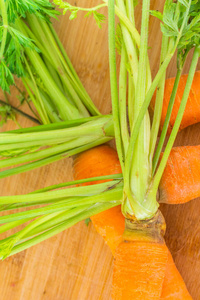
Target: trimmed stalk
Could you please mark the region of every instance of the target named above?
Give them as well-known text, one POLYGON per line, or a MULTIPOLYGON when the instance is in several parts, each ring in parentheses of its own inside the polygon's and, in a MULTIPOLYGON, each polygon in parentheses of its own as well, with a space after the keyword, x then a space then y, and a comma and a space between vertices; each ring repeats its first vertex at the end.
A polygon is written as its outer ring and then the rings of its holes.
MULTIPOLYGON (((152 160, 154 153, 157 139, 158 135, 160 122, 162 111, 163 104, 163 100, 165 85, 166 73, 166 69, 161 78, 157 88, 156 100, 155 105, 153 119, 151 131, 150 142, 149 160, 152 161, 152 160)), ((163 36, 161 50, 160 61, 160 65, 161 67, 163 60, 164 62, 165 57, 167 54, 168 48, 168 44, 169 40, 168 37, 163 36)), ((151 171, 154 173, 154 170, 151 171)))

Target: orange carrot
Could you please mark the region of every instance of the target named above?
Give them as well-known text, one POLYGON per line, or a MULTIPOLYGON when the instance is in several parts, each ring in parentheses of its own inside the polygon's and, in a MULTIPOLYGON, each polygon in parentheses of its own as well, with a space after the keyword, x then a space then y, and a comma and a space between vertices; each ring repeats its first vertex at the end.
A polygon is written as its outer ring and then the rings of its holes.
MULTIPOLYGON (((105 175, 116 174, 121 173, 121 169, 120 165, 116 151, 107 145, 103 145, 89 150, 83 153, 76 158, 74 162, 74 178, 75 180, 93 177, 105 175)), ((105 241, 108 245, 113 253, 116 247, 122 239, 122 235, 125 227, 125 223, 124 218, 121 212, 121 206, 118 206, 91 217, 94 226, 99 234, 103 237, 105 241)), ((84 184, 86 185, 90 184, 91 185, 97 183, 97 181, 84 184)))
POLYGON ((163 282, 161 298, 163 300, 192 300, 192 298, 188 292, 185 284, 181 276, 176 267, 170 252, 168 252, 168 260, 167 265, 164 282, 163 282))
POLYGON ((171 204, 175 204, 184 203, 189 201, 200 196, 200 146, 189 146, 185 147, 179 147, 173 148, 171 152, 163 175, 160 183, 159 190, 159 202, 171 204))
MULTIPOLYGON (((200 91, 199 87, 200 77, 200 71, 196 71, 193 81, 187 104, 186 107, 181 124, 180 129, 180 130, 186 127, 196 123, 200 122, 200 105, 199 101, 200 97, 200 91)), ((170 121, 168 130, 168 134, 170 133, 173 126, 175 122, 178 111, 183 94, 187 79, 188 75, 182 75, 180 80, 178 89, 170 121)), ((161 119, 161 131, 163 126, 166 115, 169 102, 173 87, 175 79, 176 78, 170 78, 166 80, 165 87, 164 98, 163 103, 163 107, 161 119)), ((152 99, 151 103, 151 107, 154 108, 155 103, 156 93, 155 93, 152 99)))
MULTIPOLYGON (((113 149, 106 145, 103 145, 87 151, 81 154, 75 159, 74 164, 74 175, 75 179, 79 179, 88 178, 101 175, 108 175, 112 173, 120 173, 121 171, 117 155, 117 152, 113 149)), ((118 206, 113 208, 99 214, 91 218, 94 225, 98 233, 102 236, 114 255, 115 251, 117 247, 123 239, 122 236, 125 226, 125 221, 124 217, 121 212, 121 208, 122 207, 118 206)), ((168 253, 169 265, 167 265, 163 286, 162 295, 161 299, 164 300, 180 299, 187 300, 191 299, 183 280, 178 271, 174 263, 170 253, 168 253), (173 278, 179 280, 179 285, 177 285, 173 282, 173 278), (178 291, 178 287, 179 286, 179 294, 178 291)), ((94 184, 94 182, 84 184, 94 184)))
POLYGON ((161 298, 162 289, 168 257, 168 250, 162 238, 155 236, 155 231, 153 236, 147 232, 140 231, 136 229, 131 231, 118 246, 115 253, 115 259, 113 275, 113 291, 112 295, 114 300, 157 300, 161 298))

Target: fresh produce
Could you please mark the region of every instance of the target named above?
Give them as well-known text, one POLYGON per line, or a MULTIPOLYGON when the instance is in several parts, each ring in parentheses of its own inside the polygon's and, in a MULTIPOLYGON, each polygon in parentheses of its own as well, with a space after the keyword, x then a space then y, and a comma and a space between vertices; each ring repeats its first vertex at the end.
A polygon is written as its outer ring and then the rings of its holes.
MULTIPOLYGON (((200 120, 200 116, 198 99, 200 98, 199 88, 200 76, 200 71, 196 71, 194 77, 191 88, 189 96, 184 114, 181 123, 179 130, 183 129, 186 127, 199 122, 200 120)), ((172 105, 173 108, 169 124, 168 133, 170 133, 173 126, 175 122, 178 111, 181 101, 183 94, 184 89, 187 79, 188 75, 181 75, 176 96, 174 102, 172 105)), ((163 104, 161 119, 160 127, 162 131, 165 120, 168 108, 175 80, 175 78, 170 78, 166 80, 165 85, 165 90, 163 104)), ((152 108, 155 105, 156 93, 155 93, 152 99, 151 104, 152 108)))
MULTIPOLYGON (((4 224, 1 228, 2 232, 32 220, 26 227, 16 233, 1 241, 1 257, 3 258, 19 252, 58 233, 81 220, 121 204, 122 213, 125 217, 125 231, 120 244, 116 247, 114 273, 113 294, 115 299, 123 299, 123 294, 128 299, 139 298, 138 290, 142 291, 142 299, 156 299, 161 297, 162 289, 168 258, 168 251, 163 239, 165 223, 158 209, 157 194, 160 182, 182 119, 194 76, 200 53, 198 32, 199 28, 199 6, 197 1, 166 1, 163 14, 153 10, 151 14, 160 19, 163 38, 161 50, 160 67, 154 79, 152 81, 148 55, 148 32, 150 1, 144 0, 142 9, 141 38, 135 26, 134 15, 134 5, 129 2, 116 1, 116 10, 114 0, 108 0, 101 5, 89 10, 99 23, 105 19, 97 13, 97 9, 108 5, 110 75, 113 119, 115 138, 122 174, 108 175, 75 181, 45 188, 28 195, 1 197, 2 211, 11 210, 17 208, 31 208, 23 212, 12 213, 1 217, 0 222, 4 224), (162 111, 166 70, 177 49, 178 70, 170 102, 174 102, 178 84, 187 54, 193 49, 190 69, 178 114, 161 159, 160 155, 165 138, 171 113, 170 106, 168 109, 165 128, 162 132, 158 147, 156 145, 162 111), (118 30, 118 50, 121 56, 121 61, 119 73, 119 85, 117 79, 115 48, 115 10, 120 20, 120 26, 118 30), (148 110, 148 106, 157 87, 157 92, 153 120, 151 125, 148 110), (78 186, 77 185, 93 181, 102 181, 94 185, 78 186), (126 269, 128 256, 134 267, 126 269), (140 249, 145 249, 145 253, 136 261, 135 256, 140 255, 140 249), (77 186, 59 190, 58 187, 67 187, 71 185, 77 186), (144 286, 139 278, 149 283, 144 286), (34 206, 39 204, 46 205, 38 208, 34 206), (126 114, 126 106, 128 102, 128 114, 126 114), (147 252, 152 259, 147 260, 147 252), (148 286, 153 288, 147 293, 148 286), (154 270, 159 271, 156 277, 154 270), (123 272, 127 269, 127 277, 123 272), (139 270, 137 278, 135 270, 139 270), (156 258, 157 264, 152 264, 156 258)), ((71 18, 76 17, 79 7, 74 7, 59 0, 61 7, 71 12, 71 18)), ((12 144, 8 135, 1 134, 5 144, 12 144)), ((13 141, 17 140, 20 136, 10 132, 13 141)), ((36 137, 36 145, 41 146, 38 135, 34 133, 36 137)), ((69 132, 75 132, 77 128, 69 128, 69 132)), ((25 133, 22 137, 22 142, 27 137, 25 133)), ((107 117, 99 117, 100 122, 107 117)), ((25 148, 27 153, 30 144, 25 148)), ((101 126, 96 131, 101 132, 101 126)), ((62 139, 62 130, 59 131, 62 139)))
MULTIPOLYGON (((79 155, 74 162, 74 179, 76 180, 108 174, 120 173, 121 171, 116 151, 108 146, 102 145, 89 150, 79 155)), ((98 232, 104 239, 106 243, 110 248, 115 257, 115 250, 122 240, 122 236, 125 228, 125 219, 121 212, 120 206, 118 206, 91 217, 92 222, 98 232)), ((168 255, 162 289, 161 298, 162 299, 169 297, 176 297, 176 299, 183 297, 187 299, 191 299, 183 280, 176 267, 169 251, 168 250, 168 255), (178 284, 174 283, 178 281, 178 284)), ((169 170, 170 166, 169 162, 172 160, 174 151, 179 149, 179 152, 187 147, 181 147, 179 148, 174 148, 171 153, 161 181, 161 187, 164 182, 168 183, 171 178, 171 170, 169 170)), ((179 177, 178 173, 175 179, 173 176, 172 182, 179 190, 179 182, 175 183, 179 177)), ((177 162, 174 159, 174 164, 181 165, 186 161, 183 157, 183 160, 177 162)), ((170 194, 167 204, 173 204, 169 201, 173 199, 170 194)), ((94 184, 97 182, 83 183, 82 185, 94 184)), ((125 291, 129 292, 129 288, 125 287, 125 291)), ((188 147, 190 148, 195 149, 200 147, 188 147)), ((196 173, 194 169, 194 174, 196 174, 198 169, 197 165, 196 173)), ((187 171, 190 170, 187 164, 187 171)), ((117 299, 117 291, 115 291, 117 299)), ((193 200, 196 197, 192 197, 193 200)), ((121 279, 119 281, 124 282, 121 279)), ((123 297, 126 298, 125 294, 123 297)))

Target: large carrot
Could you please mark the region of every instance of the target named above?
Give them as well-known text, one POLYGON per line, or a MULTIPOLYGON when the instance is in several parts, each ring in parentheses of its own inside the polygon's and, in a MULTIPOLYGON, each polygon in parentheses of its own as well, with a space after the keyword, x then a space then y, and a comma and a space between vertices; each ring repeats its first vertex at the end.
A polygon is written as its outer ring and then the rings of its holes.
MULTIPOLYGON (((112 174, 111 171, 114 173, 120 173, 121 171, 117 154, 115 150, 106 145, 103 145, 87 151, 78 156, 77 157, 74 162, 74 178, 78 180, 79 179, 94 177, 96 176, 112 174)), ((123 239, 122 236, 125 226, 125 221, 124 217, 121 212, 121 207, 119 206, 114 208, 110 209, 92 217, 92 221, 98 233, 102 236, 114 255, 117 247, 123 239)), ((169 269, 167 265, 163 287, 162 295, 161 299, 165 300, 170 299, 191 299, 183 280, 178 271, 169 252, 169 269), (179 285, 174 284, 173 279, 174 278, 179 280, 179 285), (177 290, 179 286, 179 294, 177 290), (176 295, 176 298, 173 296, 176 295)), ((89 184, 94 184, 94 182, 90 182, 89 184)))
POLYGON ((140 226, 140 222, 133 224, 133 228, 126 228, 125 233, 123 236, 124 240, 118 246, 115 253, 115 259, 113 275, 113 291, 112 295, 114 300, 130 300, 134 299, 141 300, 155 300, 160 299, 163 285, 168 258, 168 251, 159 229, 154 223, 150 223, 148 228, 146 228, 146 222, 144 222, 144 226, 140 226))
POLYGON ((163 203, 174 204, 184 203, 189 201, 200 196, 200 146, 187 146, 183 147, 179 147, 173 148, 171 152, 164 172, 160 183, 159 190, 159 201, 163 203))
MULTIPOLYGON (((196 71, 193 81, 189 96, 186 107, 180 127, 180 130, 186 127, 196 123, 200 122, 200 105, 199 101, 200 97, 200 91, 199 87, 200 77, 200 71, 196 71)), ((168 132, 169 133, 170 133, 176 119, 181 100, 182 98, 188 75, 182 75, 179 84, 178 89, 175 100, 169 125, 168 132)), ((170 78, 166 80, 165 85, 165 89, 163 102, 163 106, 161 118, 161 126, 160 124, 161 129, 161 131, 165 120, 165 119, 170 99, 174 84, 175 78, 170 78)), ((155 103, 156 93, 155 93, 152 99, 151 103, 151 107, 154 108, 155 103)))

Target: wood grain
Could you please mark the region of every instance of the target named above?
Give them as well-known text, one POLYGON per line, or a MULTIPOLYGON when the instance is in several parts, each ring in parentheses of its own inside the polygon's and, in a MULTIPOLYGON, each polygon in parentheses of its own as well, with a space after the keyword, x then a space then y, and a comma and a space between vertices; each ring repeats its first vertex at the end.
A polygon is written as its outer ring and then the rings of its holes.
MULTIPOLYGON (((82 222, 72 228, 34 247, 7 259, 0 263, 0 300, 38 300, 42 299, 55 300, 111 300, 112 254, 101 238, 95 231, 91 223, 87 226, 82 222)), ((80 12, 77 19, 69 22, 67 14, 59 18, 61 22, 54 22, 57 31, 85 87, 102 113, 107 113, 111 111, 110 96, 107 33, 107 23, 103 24, 101 31, 97 26, 92 18, 85 18, 80 12)), ((166 240, 178 267, 194 300, 200 300, 200 226, 199 222, 200 208, 200 203, 198 199, 184 205, 176 206, 162 205, 161 209, 165 217, 167 225, 166 240)), ((72 179, 72 158, 61 161, 33 171, 8 178, 0 181, 0 195, 28 193, 38 188, 72 179)), ((151 17, 150 24, 151 33, 149 42, 150 48, 149 53, 153 77, 158 67, 158 62, 160 43, 159 22, 151 17)), ((180 133, 176 141, 176 145, 189 145, 200 144, 200 124, 190 127, 180 133)), ((72 4, 76 3, 83 6, 90 6, 95 5, 101 1, 84 0, 80 1, 68 1, 72 4)), ((164 1, 156 0, 151 2, 152 8, 162 9, 164 1)), ((168 71, 168 77, 175 75, 175 66, 174 61, 170 65, 168 71)), ((19 116, 18 121, 24 126, 33 126, 31 122, 19 116)), ((14 127, 11 121, 1 130, 8 130, 14 127)), ((140 4, 137 8, 137 22, 139 25, 140 4)), ((188 71, 189 60, 184 71, 188 71)), ((107 15, 106 8, 101 11, 107 15)), ((12 103, 16 101, 12 95, 12 103)))

